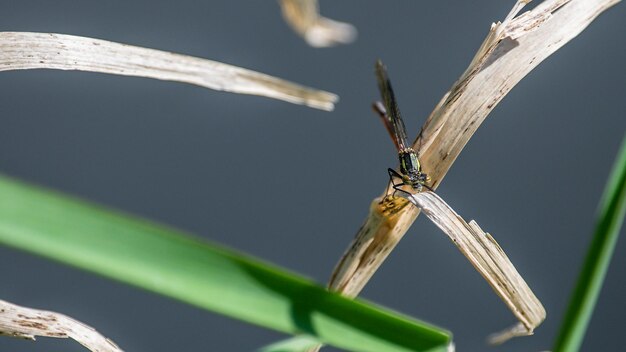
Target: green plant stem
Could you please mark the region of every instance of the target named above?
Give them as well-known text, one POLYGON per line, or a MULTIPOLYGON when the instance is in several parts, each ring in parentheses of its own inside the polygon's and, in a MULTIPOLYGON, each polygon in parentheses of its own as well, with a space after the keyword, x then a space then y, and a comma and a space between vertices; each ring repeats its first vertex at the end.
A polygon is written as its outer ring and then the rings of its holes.
POLYGON ((601 201, 599 210, 599 214, 594 235, 572 296, 554 348, 554 352, 574 352, 580 349, 584 336, 595 306, 618 238, 626 209, 626 138, 623 143, 601 201))

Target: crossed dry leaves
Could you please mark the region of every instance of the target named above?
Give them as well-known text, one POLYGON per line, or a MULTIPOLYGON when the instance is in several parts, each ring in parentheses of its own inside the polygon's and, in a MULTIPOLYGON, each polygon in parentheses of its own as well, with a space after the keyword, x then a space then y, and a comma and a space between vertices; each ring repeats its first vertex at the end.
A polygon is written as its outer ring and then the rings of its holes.
MULTIPOLYGON (((467 69, 444 96, 430 115, 413 147, 419 154, 422 168, 432 179, 432 188, 436 189, 465 145, 490 112, 518 82, 541 62, 580 33, 601 13, 620 0, 545 0, 533 9, 518 15, 528 1, 521 0, 516 2, 509 14, 502 22, 492 24, 488 34, 467 69)), ((329 289, 350 297, 356 297, 362 289, 408 230, 419 214, 419 208, 403 206, 391 212, 381 212, 379 205, 380 199, 375 199, 364 223, 336 267, 329 282, 329 289)), ((485 257, 472 258, 463 249, 462 251, 506 303, 521 323, 492 337, 490 342, 499 343, 513 336, 530 334, 545 319, 545 311, 519 274, 509 277, 508 294, 498 288, 502 285, 499 278, 491 278, 476 265, 479 260, 490 266, 489 270, 498 271, 500 263, 491 258, 489 253, 484 253, 485 257)), ((462 233, 458 235, 476 237, 478 232, 462 233)), ((505 255, 501 259, 516 273, 505 255)), ((497 245, 492 237, 488 236, 493 244, 497 245)))

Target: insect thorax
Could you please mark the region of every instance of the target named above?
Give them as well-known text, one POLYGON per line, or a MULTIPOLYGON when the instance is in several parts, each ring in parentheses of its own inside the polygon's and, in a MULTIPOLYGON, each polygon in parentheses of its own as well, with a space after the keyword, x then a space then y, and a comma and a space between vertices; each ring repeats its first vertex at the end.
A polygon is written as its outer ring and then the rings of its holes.
POLYGON ((400 172, 402 175, 402 180, 404 184, 410 186, 415 189, 420 190, 425 183, 428 179, 428 176, 422 172, 420 163, 418 159, 417 154, 413 149, 409 148, 404 148, 399 153, 400 168, 400 172))
POLYGON ((405 148, 399 152, 400 172, 404 175, 409 175, 407 176, 415 175, 419 175, 421 172, 421 167, 418 159, 417 154, 413 149, 409 148, 405 148))

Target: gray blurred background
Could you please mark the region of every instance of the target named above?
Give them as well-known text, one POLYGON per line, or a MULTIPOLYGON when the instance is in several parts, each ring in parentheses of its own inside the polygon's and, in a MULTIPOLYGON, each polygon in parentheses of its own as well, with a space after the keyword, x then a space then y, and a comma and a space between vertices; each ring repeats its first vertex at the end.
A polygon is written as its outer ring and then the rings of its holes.
MULTIPOLYGON (((380 194, 387 179, 386 168, 398 166, 394 148, 378 118, 370 111, 370 104, 378 95, 372 69, 376 57, 386 62, 412 140, 427 115, 468 64, 493 21, 504 19, 514 1, 321 1, 323 15, 355 24, 360 34, 355 44, 327 49, 311 49, 285 25, 275 1, 2 1, 1 30, 51 32, 81 35, 208 58, 256 70, 339 94, 342 100, 332 114, 269 99, 216 92, 189 85, 138 78, 50 70, 1 72, 0 77, 0 172, 174 226, 289 268, 324 283, 366 215, 371 200, 380 194)), ((485 347, 485 336, 515 323, 512 315, 453 245, 434 225, 421 216, 365 289, 361 297, 452 330, 459 351, 540 351, 551 347, 593 230, 596 206, 626 127, 626 6, 620 4, 599 17, 590 27, 528 75, 495 109, 464 150, 437 192, 467 219, 475 219, 497 239, 548 311, 548 318, 533 337, 516 339, 498 348, 485 347)), ((129 351, 249 351, 284 337, 278 333, 227 318, 27 254, 0 246, 0 298, 22 305, 59 311, 89 323, 129 351)), ((622 346, 626 316, 626 241, 620 240, 583 347, 588 351, 613 351, 622 346)), ((0 337, 0 351, 85 351, 77 343, 41 338, 37 344, 0 337)))

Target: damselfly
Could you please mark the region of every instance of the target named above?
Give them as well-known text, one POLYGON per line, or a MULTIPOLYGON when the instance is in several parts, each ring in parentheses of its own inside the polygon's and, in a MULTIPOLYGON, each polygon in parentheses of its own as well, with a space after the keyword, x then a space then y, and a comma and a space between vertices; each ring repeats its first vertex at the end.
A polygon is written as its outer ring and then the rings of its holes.
POLYGON ((380 60, 378 60, 375 67, 378 84, 382 99, 382 103, 378 101, 373 104, 374 111, 378 113, 391 137, 398 151, 400 165, 399 172, 391 168, 388 169, 390 179, 389 182, 394 191, 398 191, 411 194, 400 187, 409 186, 413 190, 417 192, 421 192, 423 187, 431 189, 426 183, 430 181, 429 175, 422 172, 417 152, 412 147, 408 145, 405 126, 400 113, 390 81, 387 74, 386 68, 380 60), (401 184, 393 181, 398 179, 401 180, 401 184))

